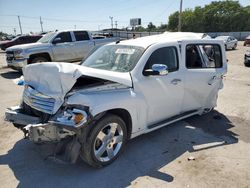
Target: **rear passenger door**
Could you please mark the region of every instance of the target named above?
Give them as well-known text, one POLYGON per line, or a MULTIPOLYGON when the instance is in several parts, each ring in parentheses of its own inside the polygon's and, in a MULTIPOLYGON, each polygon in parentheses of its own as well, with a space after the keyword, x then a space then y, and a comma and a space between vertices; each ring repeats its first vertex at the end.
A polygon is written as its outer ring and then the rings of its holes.
POLYGON ((84 31, 74 31, 75 42, 74 46, 74 50, 76 57, 76 59, 80 59, 80 60, 86 57, 89 53, 94 47, 94 42, 90 40, 88 32, 84 31))
POLYGON ((218 90, 222 88, 222 80, 223 76, 226 72, 227 68, 226 61, 224 44, 220 41, 204 41, 201 40, 197 41, 182 41, 182 59, 184 60, 183 69, 185 70, 183 73, 185 77, 184 82, 185 89, 184 92, 184 97, 182 107, 182 112, 193 110, 202 110, 206 108, 210 109, 216 106, 216 103, 218 94, 218 90))

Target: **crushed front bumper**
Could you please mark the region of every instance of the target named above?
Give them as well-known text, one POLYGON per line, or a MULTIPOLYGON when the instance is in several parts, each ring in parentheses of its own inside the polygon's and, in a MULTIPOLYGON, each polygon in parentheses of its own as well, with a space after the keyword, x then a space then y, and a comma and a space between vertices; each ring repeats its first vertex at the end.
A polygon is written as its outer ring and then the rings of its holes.
POLYGON ((39 117, 37 117, 29 115, 23 113, 22 109, 18 106, 14 107, 13 107, 6 109, 5 116, 5 120, 11 122, 16 126, 14 127, 20 128, 24 133, 27 138, 36 143, 48 142, 53 141, 57 142, 66 137, 69 136, 75 135, 75 131, 69 130, 67 128, 66 130, 64 126, 59 126, 55 124, 52 123, 54 122, 45 123, 41 123, 41 121, 39 117))
POLYGON ((23 113, 22 114, 22 109, 18 106, 14 107, 11 107, 7 109, 6 108, 5 115, 5 120, 19 125, 21 126, 19 127, 23 127, 29 124, 36 124, 40 123, 40 118, 38 117, 27 115, 23 113))

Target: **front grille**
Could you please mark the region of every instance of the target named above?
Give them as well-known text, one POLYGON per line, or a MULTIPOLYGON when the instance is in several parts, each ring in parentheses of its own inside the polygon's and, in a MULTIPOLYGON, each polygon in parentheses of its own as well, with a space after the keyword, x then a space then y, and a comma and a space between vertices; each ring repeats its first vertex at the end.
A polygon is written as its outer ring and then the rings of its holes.
POLYGON ((43 112, 47 114, 53 114, 54 105, 55 103, 55 99, 45 95, 39 92, 28 86, 26 86, 24 91, 23 94, 23 99, 24 103, 25 103, 32 108, 33 108, 41 112, 43 112))
POLYGON ((6 60, 8 61, 12 61, 14 58, 14 52, 12 51, 7 51, 6 54, 6 60))

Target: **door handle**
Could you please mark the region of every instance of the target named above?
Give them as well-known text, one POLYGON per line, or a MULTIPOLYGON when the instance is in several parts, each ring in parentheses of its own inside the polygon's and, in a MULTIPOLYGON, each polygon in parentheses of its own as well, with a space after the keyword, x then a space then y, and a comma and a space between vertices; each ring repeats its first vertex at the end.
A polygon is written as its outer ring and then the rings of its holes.
POLYGON ((208 81, 208 85, 212 85, 217 79, 223 79, 223 75, 215 75, 208 81))
POLYGON ((181 79, 173 79, 171 82, 171 84, 176 85, 179 83, 177 82, 181 82, 181 79))

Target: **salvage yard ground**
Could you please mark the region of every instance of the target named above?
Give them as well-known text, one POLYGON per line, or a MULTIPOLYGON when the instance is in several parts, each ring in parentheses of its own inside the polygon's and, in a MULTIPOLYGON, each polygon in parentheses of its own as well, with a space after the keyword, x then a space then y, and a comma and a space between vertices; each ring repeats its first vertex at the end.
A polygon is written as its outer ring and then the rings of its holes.
POLYGON ((35 145, 28 141, 23 139, 23 134, 9 123, 4 121, 4 114, 5 108, 18 104, 20 100, 22 91, 22 86, 18 86, 14 84, 13 80, 20 77, 20 74, 6 67, 5 55, 4 52, 0 52, 0 90, 1 97, 0 102, 0 187, 23 187, 25 188, 34 187, 125 187, 129 186, 134 187, 222 187, 233 187, 250 188, 250 68, 244 67, 243 60, 245 52, 249 47, 243 47, 243 42, 239 42, 239 45, 236 50, 227 51, 228 65, 228 72, 224 82, 224 89, 220 91, 217 108, 209 114, 202 116, 195 116, 134 139, 129 142, 125 151, 114 163, 107 167, 100 169, 95 169, 88 166, 80 160, 74 165, 60 163, 60 162, 48 159, 48 155, 53 155, 53 145, 35 145))

